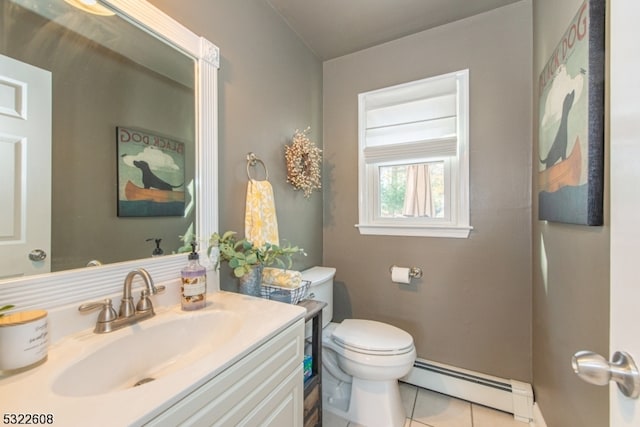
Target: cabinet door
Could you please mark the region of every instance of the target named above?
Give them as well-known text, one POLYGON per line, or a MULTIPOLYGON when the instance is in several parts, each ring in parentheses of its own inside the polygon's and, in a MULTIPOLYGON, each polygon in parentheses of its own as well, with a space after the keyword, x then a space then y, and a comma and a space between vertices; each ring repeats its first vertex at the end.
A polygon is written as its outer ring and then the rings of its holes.
POLYGON ((296 370, 270 394, 268 398, 263 400, 259 405, 238 424, 240 426, 269 426, 274 427, 293 426, 297 427, 302 425, 303 414, 302 413, 302 390, 303 385, 301 379, 303 375, 302 365, 296 370))
POLYGON ((267 342, 206 383, 151 421, 146 425, 163 427, 170 425, 193 426, 257 426, 270 425, 276 427, 302 427, 303 383, 303 358, 304 324, 302 319, 267 342))

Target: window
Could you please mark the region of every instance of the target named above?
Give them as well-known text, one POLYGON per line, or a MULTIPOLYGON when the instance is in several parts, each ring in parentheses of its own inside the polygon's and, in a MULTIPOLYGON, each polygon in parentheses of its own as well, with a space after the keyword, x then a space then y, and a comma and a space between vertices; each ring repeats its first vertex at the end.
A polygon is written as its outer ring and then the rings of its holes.
POLYGON ((471 229, 469 221, 468 97, 468 69, 448 74, 359 94, 359 222, 357 226, 362 234, 452 237, 467 238, 471 229))

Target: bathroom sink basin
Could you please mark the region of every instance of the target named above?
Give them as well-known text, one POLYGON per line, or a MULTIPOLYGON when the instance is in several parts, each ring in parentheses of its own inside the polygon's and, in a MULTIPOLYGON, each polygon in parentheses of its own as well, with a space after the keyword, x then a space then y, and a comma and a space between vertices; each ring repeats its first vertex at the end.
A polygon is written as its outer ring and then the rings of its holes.
POLYGON ((63 368, 52 384, 52 391, 59 396, 79 397, 94 396, 132 388, 137 386, 145 387, 157 380, 183 369, 219 348, 241 328, 242 318, 236 313, 224 310, 201 313, 172 313, 154 318, 106 335, 93 335, 88 339, 97 342, 99 347, 91 348, 84 354, 63 368))

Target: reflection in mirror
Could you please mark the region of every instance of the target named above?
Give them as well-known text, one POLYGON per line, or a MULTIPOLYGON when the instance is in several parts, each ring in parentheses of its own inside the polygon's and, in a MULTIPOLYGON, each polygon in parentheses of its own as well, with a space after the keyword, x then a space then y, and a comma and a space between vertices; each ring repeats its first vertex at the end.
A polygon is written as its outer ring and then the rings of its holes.
MULTIPOLYGON (((187 74, 194 73, 196 77, 195 90, 195 148, 194 199, 199 202, 195 205, 195 232, 197 236, 208 236, 218 229, 218 167, 217 112, 218 72, 220 64, 220 53, 218 48, 207 39, 194 33, 144 0, 100 0, 99 3, 110 7, 133 24, 177 47, 191 58, 195 58, 193 67, 187 74)), ((81 268, 0 280, 0 300, 16 306, 15 310, 52 309, 118 295, 122 293, 122 280, 131 270, 143 268, 149 272, 157 283, 180 279, 180 269, 184 267, 185 258, 183 254, 170 255, 164 250, 164 256, 141 258, 89 268, 81 268)), ((4 27, 5 5, 10 0, 0 0, 0 48, 6 38, 1 33, 4 27)), ((219 288, 218 275, 211 271, 207 276, 207 287, 212 293, 219 288)), ((0 87, 0 103, 12 99, 11 90, 5 91, 0 87)), ((46 5, 57 3, 52 0, 32 0, 42 11, 46 5)), ((163 55, 146 57, 139 54, 128 57, 138 60, 162 59, 163 55)), ((0 246, 5 246, 1 234, 7 229, 0 219, 0 246)), ((134 49, 138 41, 136 37, 124 37, 134 49)), ((40 191, 35 192, 27 191, 29 197, 33 193, 37 199, 41 198, 40 191)), ((0 151, 6 136, 0 131, 0 151)), ((3 113, 10 112, 0 107, 0 122, 3 113)), ((4 205, 0 202, 0 215, 4 213, 4 205)), ((111 40, 119 39, 117 30, 111 40)), ((4 150, 0 155, 0 160, 5 159, 4 150)), ((147 219, 135 218, 145 224, 147 219)), ((129 104, 123 104, 120 108, 127 109, 129 104)), ((152 246, 156 241, 149 241, 148 245, 152 246)), ((0 272, 5 272, 4 267, 0 266, 0 272)), ((13 101, 21 101, 15 95, 13 101)), ((76 237, 83 240, 85 235, 76 237)), ((14 102, 18 107, 22 102, 14 102)), ((0 86, 4 83, 0 77, 0 86)), ((49 188, 45 185, 39 188, 49 188)), ((120 247, 111 250, 117 251, 120 247)))
MULTIPOLYGON (((52 97, 51 154, 51 181, 26 182, 29 193, 51 186, 51 216, 36 219, 51 224, 51 244, 46 263, 28 262, 36 267, 35 273, 45 273, 50 261, 51 272, 83 267, 93 260, 108 263, 149 257, 160 248, 164 254, 174 253, 182 244, 178 237, 193 231, 195 226, 194 183, 195 176, 196 134, 195 62, 193 58, 119 16, 97 16, 75 8, 64 0, 0 0, 0 55, 50 72, 52 97), (183 194, 182 209, 166 210, 162 196, 137 196, 144 206, 125 210, 119 202, 129 200, 123 191, 128 181, 142 189, 153 190, 164 182, 171 184, 164 192, 183 194), (138 132, 127 147, 116 139, 117 128, 138 132), (155 184, 144 183, 143 176, 152 173, 155 184), (142 161, 146 162, 152 170, 143 172, 142 161)), ((0 276, 20 276, 22 272, 9 271, 0 263, 0 276)), ((41 247, 25 247, 19 257, 26 259, 31 250, 41 247)), ((32 232, 27 223, 26 236, 32 232)), ((0 129, 0 136, 7 131, 0 129)))

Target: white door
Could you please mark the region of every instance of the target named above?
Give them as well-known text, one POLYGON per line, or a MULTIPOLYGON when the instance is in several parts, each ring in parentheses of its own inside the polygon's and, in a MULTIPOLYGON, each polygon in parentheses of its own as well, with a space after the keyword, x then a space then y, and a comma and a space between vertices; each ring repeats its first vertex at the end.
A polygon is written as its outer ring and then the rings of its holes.
POLYGON ((5 56, 0 55, 0 279, 28 274, 45 273, 50 271, 51 214, 51 73, 5 56))
MULTIPOLYGON (((640 324, 638 317, 640 309, 640 84, 637 80, 640 69, 640 48, 638 44, 638 23, 640 19, 640 2, 636 0, 616 0, 610 2, 610 141, 611 217, 610 348, 611 354, 617 351, 625 351, 634 358, 636 363, 640 363, 640 324)), ((610 387, 610 427, 640 426, 640 400, 626 398, 621 393, 613 383, 610 387)))

